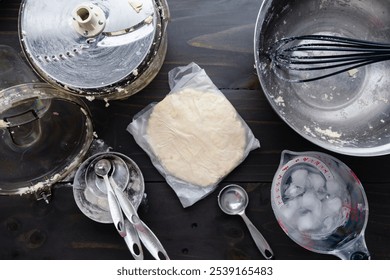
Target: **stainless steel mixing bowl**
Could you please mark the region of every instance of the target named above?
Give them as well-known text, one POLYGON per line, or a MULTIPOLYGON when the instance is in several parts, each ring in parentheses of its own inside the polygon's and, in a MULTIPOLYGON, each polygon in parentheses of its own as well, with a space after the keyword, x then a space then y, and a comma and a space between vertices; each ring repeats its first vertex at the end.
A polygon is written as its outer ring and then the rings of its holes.
POLYGON ((341 36, 381 42, 390 42, 390 3, 386 0, 361 1, 357 0, 272 0, 263 2, 259 12, 255 32, 255 59, 258 76, 264 92, 272 107, 287 124, 306 139, 324 148, 338 153, 359 156, 374 156, 390 153, 390 62, 381 62, 363 67, 328 78, 316 81, 303 83, 289 83, 278 78, 271 69, 271 63, 266 54, 270 46, 276 41, 282 38, 299 35, 322 34, 341 36))

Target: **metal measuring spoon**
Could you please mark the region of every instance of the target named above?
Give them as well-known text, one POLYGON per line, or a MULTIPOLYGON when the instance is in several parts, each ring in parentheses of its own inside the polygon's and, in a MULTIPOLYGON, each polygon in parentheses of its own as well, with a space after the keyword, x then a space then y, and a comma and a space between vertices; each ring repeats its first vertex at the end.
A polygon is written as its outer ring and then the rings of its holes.
POLYGON ((111 162, 106 159, 101 159, 95 164, 94 169, 96 175, 103 178, 106 186, 107 191, 107 195, 110 212, 115 226, 118 232, 122 237, 126 236, 126 231, 124 225, 124 217, 119 203, 116 197, 109 180, 108 175, 112 168, 111 162))
MULTIPOLYGON (((111 216, 118 231, 121 236, 124 237, 126 243, 130 251, 135 259, 143 259, 143 253, 141 245, 137 234, 130 223, 124 219, 123 212, 117 197, 111 184, 113 180, 110 182, 108 175, 112 168, 110 160, 103 158, 96 163, 94 168, 96 175, 102 177, 104 180, 106 187, 111 216), (123 235, 122 230, 124 233, 123 235)), ((115 187, 118 188, 118 187, 115 183, 115 187)))
POLYGON ((112 185, 121 207, 127 218, 135 228, 138 234, 140 239, 145 246, 151 254, 155 259, 164 260, 169 260, 169 257, 164 248, 159 240, 147 225, 140 219, 134 206, 126 197, 124 193, 121 191, 112 178, 110 178, 111 185, 112 185))
MULTIPOLYGON (((99 160, 104 159, 108 160, 111 164, 112 169, 109 173, 110 176, 114 178, 120 188, 123 190, 126 188, 129 183, 130 179, 130 173, 129 169, 124 161, 120 157, 113 155, 102 155, 102 156, 95 158, 91 163, 89 168, 94 169, 95 165, 99 160)), ((107 190, 105 182, 103 177, 97 176, 96 172, 91 170, 93 172, 87 172, 90 170, 87 170, 86 177, 86 181, 87 185, 90 184, 95 184, 98 189, 103 193, 107 194, 107 190)))
POLYGON ((125 224, 126 235, 124 238, 126 244, 135 260, 143 260, 144 256, 142 246, 139 238, 138 233, 132 223, 127 219, 124 220, 125 224))
POLYGON ((248 204, 249 200, 248 196, 245 190, 241 187, 237 185, 231 184, 233 185, 228 185, 221 190, 218 196, 218 203, 222 211, 230 215, 239 215, 242 217, 248 228, 252 237, 260 251, 266 259, 272 259, 274 255, 272 250, 267 242, 263 236, 253 224, 245 214, 245 210, 248 204))

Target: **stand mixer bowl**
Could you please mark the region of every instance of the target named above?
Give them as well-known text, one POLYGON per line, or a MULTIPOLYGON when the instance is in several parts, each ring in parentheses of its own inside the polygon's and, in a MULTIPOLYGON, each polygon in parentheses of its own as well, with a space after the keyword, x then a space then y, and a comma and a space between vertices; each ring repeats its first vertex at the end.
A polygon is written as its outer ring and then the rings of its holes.
POLYGON ((381 42, 390 42, 390 34, 387 29, 390 24, 390 6, 388 1, 382 0, 365 1, 353 0, 332 1, 328 0, 272 0, 263 2, 258 15, 255 31, 254 45, 255 61, 258 77, 265 95, 275 111, 290 127, 304 138, 321 147, 337 153, 358 156, 376 156, 390 154, 390 135, 389 124, 390 119, 389 92, 390 78, 389 71, 390 61, 384 61, 341 73, 337 75, 316 81, 301 83, 293 83, 282 80, 272 71, 272 62, 267 55, 270 47, 277 41, 283 38, 304 35, 330 35, 381 42))

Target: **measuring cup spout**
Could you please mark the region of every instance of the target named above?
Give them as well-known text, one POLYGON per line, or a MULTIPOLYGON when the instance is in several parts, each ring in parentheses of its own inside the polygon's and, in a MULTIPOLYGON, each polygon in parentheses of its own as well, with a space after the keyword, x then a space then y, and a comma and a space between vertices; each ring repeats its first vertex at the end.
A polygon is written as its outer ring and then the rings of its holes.
POLYGON ((363 233, 360 236, 352 240, 340 248, 336 249, 334 253, 334 255, 338 256, 340 259, 345 260, 367 260, 371 259, 371 257, 366 245, 366 244, 363 233))
POLYGON ((281 154, 280 162, 279 163, 279 167, 284 165, 288 162, 295 156, 296 156, 296 153, 292 151, 288 150, 283 150, 281 154))

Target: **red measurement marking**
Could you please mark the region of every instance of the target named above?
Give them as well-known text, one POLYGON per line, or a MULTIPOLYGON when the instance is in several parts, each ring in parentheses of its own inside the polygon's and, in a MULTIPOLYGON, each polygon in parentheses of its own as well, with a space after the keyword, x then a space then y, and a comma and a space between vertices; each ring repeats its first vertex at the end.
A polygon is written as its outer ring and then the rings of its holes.
POLYGON ((284 171, 288 170, 289 166, 288 165, 286 166, 281 170, 284 171))

